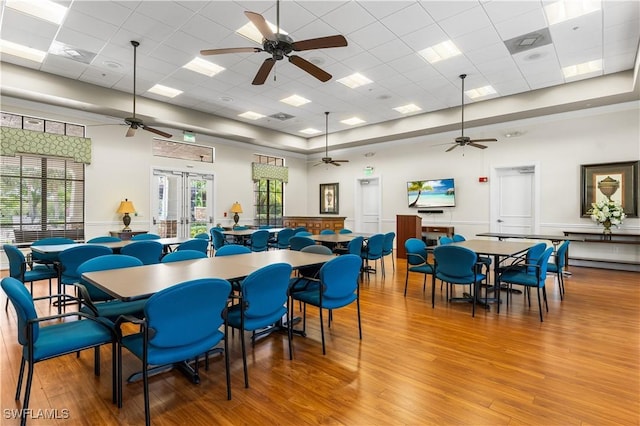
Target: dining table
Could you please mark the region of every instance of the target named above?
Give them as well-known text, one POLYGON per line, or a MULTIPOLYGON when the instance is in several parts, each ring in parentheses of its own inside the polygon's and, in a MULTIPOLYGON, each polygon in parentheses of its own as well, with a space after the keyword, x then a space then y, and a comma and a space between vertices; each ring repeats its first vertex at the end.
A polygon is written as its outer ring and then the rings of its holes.
POLYGON ((244 244, 255 232, 262 230, 268 231, 271 235, 275 235, 279 232, 286 228, 279 227, 277 228, 266 228, 260 229, 256 228, 246 229, 234 229, 221 231, 223 235, 232 237, 238 243, 244 244))

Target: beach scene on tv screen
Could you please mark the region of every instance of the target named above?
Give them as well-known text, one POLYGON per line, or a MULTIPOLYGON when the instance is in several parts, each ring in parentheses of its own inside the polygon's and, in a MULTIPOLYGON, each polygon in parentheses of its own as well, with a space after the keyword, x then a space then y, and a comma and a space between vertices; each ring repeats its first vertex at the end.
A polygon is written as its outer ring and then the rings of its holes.
POLYGON ((455 206, 455 194, 454 179, 441 179, 437 180, 432 180, 412 181, 407 183, 407 191, 409 207, 444 207, 455 206))

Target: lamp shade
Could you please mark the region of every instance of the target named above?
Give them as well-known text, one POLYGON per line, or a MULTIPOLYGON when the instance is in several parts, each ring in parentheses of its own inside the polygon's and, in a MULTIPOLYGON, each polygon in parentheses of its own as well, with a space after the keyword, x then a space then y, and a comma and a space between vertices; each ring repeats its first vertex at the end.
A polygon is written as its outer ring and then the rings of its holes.
POLYGON ((237 202, 235 202, 232 206, 230 211, 233 213, 243 213, 243 211, 241 205, 237 202))
POLYGON ((136 210, 132 202, 127 199, 125 199, 125 200, 121 202, 117 210, 117 213, 122 214, 130 213, 134 213, 136 210))

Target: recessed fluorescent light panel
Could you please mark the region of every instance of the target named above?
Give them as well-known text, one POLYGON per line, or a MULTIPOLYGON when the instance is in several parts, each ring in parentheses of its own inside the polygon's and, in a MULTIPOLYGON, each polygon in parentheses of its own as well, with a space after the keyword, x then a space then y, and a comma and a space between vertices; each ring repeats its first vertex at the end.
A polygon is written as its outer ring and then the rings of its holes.
POLYGON ((367 122, 357 117, 353 117, 345 120, 342 120, 341 123, 349 125, 355 125, 364 123, 367 122))
POLYGON ((547 17, 548 24, 552 25, 566 21, 583 15, 597 11, 601 9, 601 0, 582 0, 580 1, 559 1, 548 5, 544 7, 545 13, 547 17))
POLYGON ((297 107, 305 104, 311 102, 311 101, 301 96, 297 95, 293 95, 286 98, 280 100, 280 103, 281 102, 297 107))
POLYGON ((173 98, 183 93, 182 91, 172 88, 158 84, 156 84, 151 88, 147 91, 161 96, 172 98, 173 98))
POLYGON ((565 67, 562 70, 565 78, 570 78, 575 77, 586 74, 602 71, 602 61, 603 60, 599 59, 579 64, 565 67))
POLYGON ((313 135, 321 133, 321 131, 313 128, 307 128, 302 130, 299 132, 305 134, 309 135, 313 135))
POLYGON ((351 75, 338 80, 336 81, 348 87, 353 89, 358 87, 372 83, 373 81, 369 79, 363 75, 359 73, 355 73, 351 75))
POLYGON ((8 41, 0 39, 0 53, 14 56, 33 61, 40 63, 42 63, 47 54, 47 52, 42 51, 35 49, 22 45, 8 41))
POLYGON ((249 111, 248 111, 238 115, 241 117, 252 120, 257 120, 262 118, 266 116, 255 112, 249 111))
POLYGON ((8 7, 21 12, 59 25, 63 20, 67 12, 68 8, 49 0, 26 1, 24 0, 6 0, 6 6, 8 7))
MULTIPOLYGON (((259 44, 262 44, 263 38, 262 34, 258 30, 251 21, 247 23, 235 32, 240 35, 259 44)), ((266 20, 267 24, 274 34, 278 32, 276 26, 268 21, 266 20)), ((286 35, 289 34, 280 27, 279 33, 286 35)))
POLYGON ((194 59, 182 67, 192 71, 211 77, 226 69, 216 64, 200 58, 194 58, 194 59))
POLYGON ((406 105, 393 108, 395 110, 400 113, 405 114, 406 114, 423 110, 421 108, 414 104, 408 104, 406 105))
POLYGON ((418 54, 424 58, 430 63, 434 63, 456 56, 461 54, 460 50, 459 50, 451 40, 448 40, 433 46, 429 47, 418 52, 418 54))
POLYGON ((475 99, 487 96, 496 94, 497 93, 495 89, 491 86, 490 85, 482 87, 465 91, 465 94, 471 99, 475 99))

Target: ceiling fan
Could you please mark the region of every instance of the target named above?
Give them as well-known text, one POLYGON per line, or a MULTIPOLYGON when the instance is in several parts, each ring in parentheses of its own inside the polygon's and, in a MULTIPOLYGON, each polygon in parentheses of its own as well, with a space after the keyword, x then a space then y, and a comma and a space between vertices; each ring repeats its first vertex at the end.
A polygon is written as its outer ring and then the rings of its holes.
POLYGON ((463 147, 468 145, 473 147, 482 149, 486 149, 487 147, 476 142, 494 142, 498 140, 494 138, 476 139, 472 139, 469 137, 464 135, 464 80, 467 76, 466 74, 462 74, 458 76, 462 81, 462 103, 461 109, 462 113, 461 126, 461 135, 455 139, 454 145, 447 149, 446 152, 451 151, 459 146, 463 146, 463 147))
POLYGON ((325 164, 331 164, 335 166, 339 166, 343 163, 349 162, 349 160, 335 160, 328 156, 328 118, 329 112, 325 112, 325 156, 321 158, 321 162, 313 165, 315 166, 325 164))
POLYGON ((253 85, 263 85, 276 62, 287 57, 290 62, 319 80, 326 83, 333 76, 300 56, 290 54, 294 51, 300 51, 347 46, 347 41, 343 35, 336 35, 298 41, 297 42, 287 35, 280 33, 280 13, 278 0, 277 5, 277 29, 275 34, 271 29, 263 16, 255 12, 245 11, 245 14, 263 36, 262 48, 254 47, 247 47, 212 49, 200 50, 201 55, 211 55, 231 53, 248 53, 267 52, 272 56, 264 60, 252 82, 253 85))
POLYGON ((136 117, 136 68, 137 48, 140 42, 131 40, 131 43, 134 49, 133 78, 133 112, 132 116, 124 119, 125 123, 130 126, 129 127, 126 133, 126 137, 130 137, 134 136, 137 129, 140 128, 156 134, 166 138, 171 138, 172 135, 154 128, 145 125, 142 120, 136 117))

